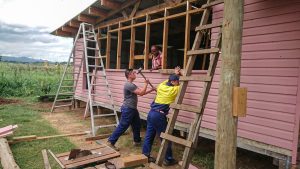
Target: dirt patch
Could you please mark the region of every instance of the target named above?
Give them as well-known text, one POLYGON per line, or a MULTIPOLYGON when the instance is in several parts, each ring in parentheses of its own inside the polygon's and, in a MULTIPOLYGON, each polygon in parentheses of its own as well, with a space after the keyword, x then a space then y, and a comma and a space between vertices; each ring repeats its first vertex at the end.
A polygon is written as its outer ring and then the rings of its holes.
POLYGON ((11 104, 20 102, 18 101, 20 100, 7 99, 1 98, 0 96, 0 105, 11 104))

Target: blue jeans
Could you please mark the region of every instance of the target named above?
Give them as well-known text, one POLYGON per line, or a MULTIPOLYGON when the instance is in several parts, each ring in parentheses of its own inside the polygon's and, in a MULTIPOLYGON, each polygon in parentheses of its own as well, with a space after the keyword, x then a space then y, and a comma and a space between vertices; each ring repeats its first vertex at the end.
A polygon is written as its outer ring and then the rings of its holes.
POLYGON ((140 142, 141 140, 140 134, 141 124, 139 113, 136 109, 133 109, 128 107, 122 106, 121 109, 121 119, 118 126, 117 127, 109 138, 108 141, 112 144, 114 145, 122 134, 127 130, 130 125, 131 125, 133 133, 133 136, 134 142, 140 142))
MULTIPOLYGON (((147 156, 149 157, 151 152, 151 150, 155 136, 157 135, 160 136, 161 132, 165 132, 167 125, 167 120, 166 115, 162 114, 162 113, 152 110, 150 110, 150 111, 147 118, 147 128, 144 142, 143 147, 142 153, 147 156)), ((171 160, 173 159, 171 146, 171 142, 169 142, 166 153, 165 159, 167 160, 171 160)))

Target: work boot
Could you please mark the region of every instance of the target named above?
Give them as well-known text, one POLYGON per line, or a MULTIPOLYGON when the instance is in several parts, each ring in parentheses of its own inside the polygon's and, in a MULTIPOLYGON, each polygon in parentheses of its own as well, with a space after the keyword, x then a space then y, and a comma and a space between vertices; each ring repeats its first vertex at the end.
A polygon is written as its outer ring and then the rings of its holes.
POLYGON ((155 163, 156 161, 156 159, 154 157, 148 156, 148 163, 155 163))
POLYGON ((174 159, 168 160, 165 159, 163 163, 165 166, 172 166, 178 164, 178 161, 174 159))
POLYGON ((141 145, 141 141, 139 142, 133 142, 133 146, 138 147, 142 146, 141 145))
POLYGON ((113 144, 109 141, 108 142, 107 140, 106 145, 110 147, 116 151, 119 151, 119 148, 118 148, 113 144))

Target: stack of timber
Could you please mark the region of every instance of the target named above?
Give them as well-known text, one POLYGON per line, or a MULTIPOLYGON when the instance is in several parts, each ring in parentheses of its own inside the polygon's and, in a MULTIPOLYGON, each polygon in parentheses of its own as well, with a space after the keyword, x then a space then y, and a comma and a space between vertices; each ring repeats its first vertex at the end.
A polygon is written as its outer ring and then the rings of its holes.
POLYGON ((20 169, 18 165, 16 163, 13 157, 13 155, 8 144, 8 141, 4 138, 0 138, 0 154, 1 164, 3 168, 4 169, 20 169))
POLYGON ((0 138, 2 138, 13 134, 14 129, 15 129, 19 126, 15 125, 11 125, 1 128, 0 129, 0 138))

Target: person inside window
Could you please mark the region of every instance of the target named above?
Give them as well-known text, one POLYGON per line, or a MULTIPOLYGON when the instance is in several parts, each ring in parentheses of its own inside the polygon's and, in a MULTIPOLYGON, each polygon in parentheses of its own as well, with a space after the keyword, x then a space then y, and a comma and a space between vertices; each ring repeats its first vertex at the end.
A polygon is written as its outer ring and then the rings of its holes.
POLYGON ((162 68, 162 53, 159 49, 158 46, 154 45, 151 46, 150 58, 152 58, 152 66, 151 70, 157 70, 162 68))

